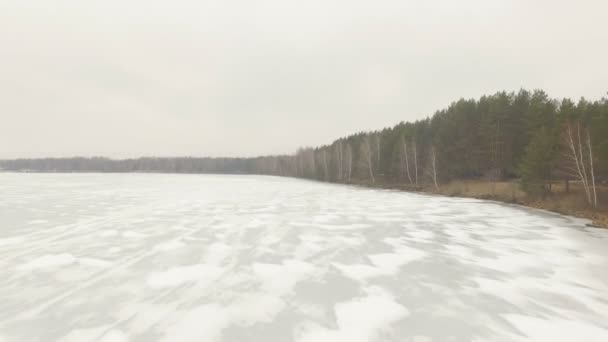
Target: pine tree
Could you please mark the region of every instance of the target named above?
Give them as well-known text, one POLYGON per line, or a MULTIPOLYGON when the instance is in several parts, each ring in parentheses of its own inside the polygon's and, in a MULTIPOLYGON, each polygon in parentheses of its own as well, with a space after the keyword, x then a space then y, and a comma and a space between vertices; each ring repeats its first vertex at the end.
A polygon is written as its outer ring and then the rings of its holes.
POLYGON ((529 145, 527 146, 519 168, 521 178, 520 179, 521 185, 523 190, 532 195, 543 196, 551 192, 550 186, 557 154, 557 138, 553 130, 546 128, 542 128, 532 139, 529 145))

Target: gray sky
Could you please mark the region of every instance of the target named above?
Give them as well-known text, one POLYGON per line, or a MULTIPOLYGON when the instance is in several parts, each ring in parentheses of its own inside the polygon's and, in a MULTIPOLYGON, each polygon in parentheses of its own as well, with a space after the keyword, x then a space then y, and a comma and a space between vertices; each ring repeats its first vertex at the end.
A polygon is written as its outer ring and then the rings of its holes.
POLYGON ((608 89, 608 0, 503 0, 343 0, 223 0, 219 1, 55 0, 0 0, 0 158, 47 156, 100 155, 119 157, 147 155, 243 156, 293 152, 299 146, 325 144, 343 135, 425 117, 461 97, 475 97, 504 89, 509 90, 543 88, 555 97, 600 98, 608 89))

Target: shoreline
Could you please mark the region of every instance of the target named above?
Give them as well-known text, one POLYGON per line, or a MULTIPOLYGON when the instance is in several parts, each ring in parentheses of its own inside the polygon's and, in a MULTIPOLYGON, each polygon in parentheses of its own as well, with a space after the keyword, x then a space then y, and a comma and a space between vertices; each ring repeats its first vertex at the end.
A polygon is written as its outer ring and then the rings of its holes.
MULTIPOLYGON (((366 182, 351 182, 349 183, 334 183, 358 186, 366 188, 394 190, 405 192, 412 192, 424 194, 430 194, 448 197, 463 198, 471 198, 481 200, 493 201, 506 204, 518 205, 524 207, 548 211, 549 212, 572 217, 589 220, 591 222, 585 225, 588 227, 608 229, 608 212, 603 211, 602 208, 595 210, 589 207, 583 208, 570 208, 562 206, 558 207, 554 205, 559 198, 550 196, 546 198, 532 198, 521 194, 514 198, 506 198, 498 194, 487 193, 475 195, 472 195, 461 192, 455 193, 441 186, 439 190, 426 186, 420 186, 416 187, 405 184, 394 184, 384 183, 370 184, 366 182)), ((500 182, 515 186, 516 182, 500 182)), ((469 181, 473 183, 478 183, 481 181, 469 181)), ((489 182, 482 182, 489 185, 489 182)), ((582 197, 580 201, 585 201, 582 197)))

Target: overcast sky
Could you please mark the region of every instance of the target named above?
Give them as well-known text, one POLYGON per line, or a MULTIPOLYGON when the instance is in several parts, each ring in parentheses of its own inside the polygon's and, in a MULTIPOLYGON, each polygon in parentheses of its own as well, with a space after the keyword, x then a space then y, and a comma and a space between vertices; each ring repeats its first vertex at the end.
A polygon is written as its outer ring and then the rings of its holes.
POLYGON ((608 91, 608 0, 507 0, 342 0, 223 0, 219 1, 55 0, 0 0, 0 158, 56 156, 101 155, 119 158, 144 155, 245 156, 293 152, 299 146, 319 145, 361 130, 377 129, 404 121, 424 118, 461 97, 477 97, 500 90, 544 88, 551 96, 598 99, 608 91))

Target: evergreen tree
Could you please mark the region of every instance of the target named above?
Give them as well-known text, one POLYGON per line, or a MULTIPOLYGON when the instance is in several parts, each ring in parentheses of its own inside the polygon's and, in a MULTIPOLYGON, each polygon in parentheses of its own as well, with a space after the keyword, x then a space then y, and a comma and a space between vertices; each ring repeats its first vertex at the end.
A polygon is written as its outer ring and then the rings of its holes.
POLYGON ((542 128, 533 138, 529 145, 527 146, 519 169, 521 178, 520 182, 523 190, 532 195, 545 195, 551 192, 551 183, 557 152, 557 138, 553 130, 546 128, 542 128))

